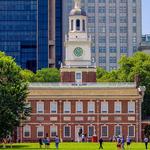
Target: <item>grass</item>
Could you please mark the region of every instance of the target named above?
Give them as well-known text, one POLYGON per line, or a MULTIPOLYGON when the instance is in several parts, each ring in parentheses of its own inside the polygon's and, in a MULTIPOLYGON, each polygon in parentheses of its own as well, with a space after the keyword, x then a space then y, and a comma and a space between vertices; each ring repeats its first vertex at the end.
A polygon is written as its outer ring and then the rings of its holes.
MULTIPOLYGON (((60 143, 59 148, 59 150, 99 150, 99 144, 97 143, 60 143)), ((35 150, 40 149, 38 143, 21 143, 19 144, 13 144, 13 148, 10 150, 35 150)), ((145 150, 145 147, 144 143, 131 143, 130 150, 145 150)), ((104 142, 103 144, 104 150, 117 150, 116 145, 116 143, 104 142)), ((56 144, 52 143, 51 142, 49 150, 50 149, 51 150, 56 150, 55 145, 56 144)), ((4 149, 10 149, 10 146, 8 145, 6 146, 8 147, 4 149)), ((3 145, 0 145, 0 149, 3 149, 2 146, 3 145)), ((43 150, 45 149, 43 145, 43 150)), ((126 147, 125 145, 125 149, 127 150, 126 147)))

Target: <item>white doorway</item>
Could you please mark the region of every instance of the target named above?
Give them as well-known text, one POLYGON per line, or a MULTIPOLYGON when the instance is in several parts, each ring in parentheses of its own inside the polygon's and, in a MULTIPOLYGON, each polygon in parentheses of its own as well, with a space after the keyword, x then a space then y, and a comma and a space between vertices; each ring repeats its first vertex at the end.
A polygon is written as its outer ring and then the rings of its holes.
POLYGON ((75 126, 75 140, 76 142, 80 142, 81 140, 81 136, 78 135, 81 134, 81 135, 85 133, 84 132, 83 128, 84 130, 83 126, 79 125, 77 126, 75 126))

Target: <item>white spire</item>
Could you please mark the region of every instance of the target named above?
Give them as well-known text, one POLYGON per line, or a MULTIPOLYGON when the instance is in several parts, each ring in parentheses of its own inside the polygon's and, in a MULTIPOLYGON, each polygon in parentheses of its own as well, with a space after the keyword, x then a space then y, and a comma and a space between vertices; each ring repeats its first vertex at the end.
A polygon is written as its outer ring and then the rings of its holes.
POLYGON ((80 9, 81 7, 81 1, 79 0, 74 0, 75 5, 75 9, 80 9))

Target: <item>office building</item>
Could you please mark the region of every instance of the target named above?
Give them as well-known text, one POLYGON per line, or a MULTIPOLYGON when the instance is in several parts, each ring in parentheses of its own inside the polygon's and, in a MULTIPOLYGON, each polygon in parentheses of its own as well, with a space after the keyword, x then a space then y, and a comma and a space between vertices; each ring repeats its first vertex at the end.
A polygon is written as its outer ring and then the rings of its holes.
MULTIPOLYGON (((81 0, 82 4, 82 8, 87 12, 88 20, 88 31, 91 35, 92 39, 92 61, 95 61, 97 66, 100 66, 104 68, 109 71, 117 68, 118 66, 118 61, 123 54, 129 56, 130 56, 135 52, 138 50, 139 43, 141 42, 141 0, 81 0)), ((63 0, 63 41, 65 41, 65 34, 68 33, 68 17, 69 13, 73 6, 73 0, 63 0)))
MULTIPOLYGON (((21 0, 23 1, 15 0, 12 1, 8 0, 0 1, 0 50, 13 57, 19 65, 23 68, 29 69, 35 72, 38 69, 56 66, 57 54, 56 49, 61 47, 61 41, 59 44, 60 37, 56 36, 55 32, 58 27, 56 26, 61 18, 59 15, 61 10, 61 3, 56 3, 55 5, 55 0, 21 0)), ((57 30, 57 35, 61 36, 61 30, 57 30)), ((60 59, 61 62, 61 58, 60 59)))

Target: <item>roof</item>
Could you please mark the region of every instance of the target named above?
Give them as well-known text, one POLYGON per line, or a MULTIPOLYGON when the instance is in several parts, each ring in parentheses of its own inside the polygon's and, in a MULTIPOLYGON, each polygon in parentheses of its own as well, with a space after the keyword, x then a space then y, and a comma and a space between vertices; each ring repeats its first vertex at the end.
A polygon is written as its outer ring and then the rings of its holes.
POLYGON ((70 13, 70 16, 86 16, 86 12, 82 9, 72 9, 70 13))

